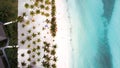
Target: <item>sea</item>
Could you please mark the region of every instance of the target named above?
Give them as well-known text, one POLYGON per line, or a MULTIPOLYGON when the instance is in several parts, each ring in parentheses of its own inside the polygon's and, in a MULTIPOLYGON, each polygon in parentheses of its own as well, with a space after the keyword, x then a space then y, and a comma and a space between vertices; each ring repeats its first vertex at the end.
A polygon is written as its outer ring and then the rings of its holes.
POLYGON ((73 68, 120 68, 120 0, 66 0, 66 3, 68 7, 68 10, 70 18, 70 22, 72 25, 72 45, 71 62, 70 67, 73 68))

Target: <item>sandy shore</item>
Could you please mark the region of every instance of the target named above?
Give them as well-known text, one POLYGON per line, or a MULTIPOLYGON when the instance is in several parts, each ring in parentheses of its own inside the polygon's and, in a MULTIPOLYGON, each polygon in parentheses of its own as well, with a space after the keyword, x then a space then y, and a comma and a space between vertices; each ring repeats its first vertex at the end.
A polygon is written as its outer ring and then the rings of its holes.
MULTIPOLYGON (((35 22, 33 22, 25 27, 26 28, 22 28, 22 24, 20 22, 18 25, 18 43, 19 47, 18 52, 18 67, 22 68, 26 68, 21 66, 21 62, 25 62, 27 63, 26 65, 32 64, 31 63, 32 61, 37 60, 37 58, 40 58, 40 56, 37 56, 36 53, 32 53, 36 56, 36 58, 30 62, 27 61, 28 58, 31 58, 32 55, 28 55, 27 52, 30 49, 35 48, 37 47, 33 45, 33 41, 38 39, 39 38, 40 38, 42 42, 45 41, 50 42, 48 43, 55 44, 53 43, 57 44, 56 55, 58 59, 57 64, 57 68, 70 68, 70 61, 71 53, 70 55, 71 50, 70 33, 70 25, 68 15, 67 9, 67 5, 65 1, 66 0, 56 0, 56 13, 57 11, 56 15, 57 21, 56 19, 57 23, 57 34, 55 38, 55 42, 52 41, 53 39, 50 34, 50 33, 49 29, 50 25, 46 25, 49 27, 47 28, 43 31, 42 28, 45 27, 46 23, 43 23, 45 20, 47 18, 40 15, 37 15, 33 17, 34 20, 35 18, 35 22), (41 35, 34 38, 30 41, 26 41, 23 47, 23 44, 21 44, 21 41, 26 39, 26 37, 31 35, 28 31, 29 29, 33 30, 32 31, 32 33, 36 33, 35 34, 39 32, 41 33, 41 35), (27 48, 27 44, 28 45, 31 44, 31 48, 27 48), (21 53, 22 55, 24 52, 25 56, 26 57, 21 57, 21 53), (20 35, 23 33, 26 35, 24 37, 20 35), (33 29, 31 29, 32 27, 33 28, 34 25, 37 28, 33 29), (43 37, 46 36, 46 38, 43 37), (49 34, 47 34, 48 32, 49 34)), ((25 0, 19 0, 18 3, 19 1, 18 10, 18 15, 22 15, 23 12, 27 12, 28 16, 26 18, 25 16, 25 21, 32 19, 32 17, 29 14, 30 10, 24 8, 24 5, 27 1, 27 3, 31 3, 29 1, 25 0)), ((41 63, 42 62, 38 62, 37 64, 36 62, 36 66, 33 67, 35 68, 43 68, 41 65, 40 67, 41 63)), ((38 43, 35 44, 38 45, 43 46, 43 43, 38 43)), ((40 50, 42 56, 44 55, 43 50, 40 50)))
POLYGON ((71 57, 70 59, 71 55, 71 45, 70 38, 71 40, 70 33, 70 22, 68 16, 67 8, 67 4, 66 4, 65 0, 56 0, 56 7, 57 11, 56 9, 57 12, 56 17, 57 15, 57 20, 58 30, 56 38, 56 41, 58 45, 57 52, 58 59, 57 64, 57 68, 70 68, 70 61, 71 57))

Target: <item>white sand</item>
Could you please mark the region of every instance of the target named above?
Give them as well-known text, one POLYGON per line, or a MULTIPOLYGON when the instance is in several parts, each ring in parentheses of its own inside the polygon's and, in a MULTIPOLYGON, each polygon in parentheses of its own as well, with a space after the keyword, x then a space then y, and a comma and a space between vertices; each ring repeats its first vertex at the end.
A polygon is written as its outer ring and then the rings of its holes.
POLYGON ((70 59, 73 59, 69 57, 71 57, 71 45, 70 38, 71 40, 70 33, 70 22, 68 16, 67 8, 67 4, 66 4, 65 0, 56 0, 56 7, 57 15, 56 13, 57 18, 57 22, 58 30, 56 38, 56 41, 58 45, 57 52, 58 59, 57 64, 57 68, 70 68, 70 59))
MULTIPOLYGON (((57 68, 70 68, 70 60, 71 54, 69 53, 71 53, 70 34, 70 26, 68 17, 67 6, 65 2, 65 0, 56 0, 56 8, 57 14, 56 12, 57 24, 57 34, 55 38, 55 41, 57 45, 56 55, 58 58, 57 64, 57 68)), ((40 15, 36 15, 35 17, 34 15, 35 22, 34 22, 30 24, 24 28, 22 28, 20 22, 18 25, 18 44, 20 48, 18 50, 18 62, 19 62, 18 66, 21 68, 25 68, 27 67, 22 67, 20 63, 22 62, 26 62, 27 64, 31 64, 26 60, 30 57, 32 57, 26 53, 28 49, 27 46, 29 44, 33 45, 32 44, 32 41, 37 40, 37 38, 41 38, 41 41, 46 41, 52 44, 55 44, 51 41, 54 39, 50 36, 51 35, 46 33, 49 32, 50 34, 49 29, 47 29, 43 31, 42 28, 43 27, 47 24, 43 23, 43 21, 47 18, 40 15), (21 45, 20 41, 23 40, 25 40, 28 35, 32 35, 27 33, 27 31, 30 29, 32 29, 32 31, 32 32, 37 33, 37 32, 41 32, 41 34, 42 35, 38 36, 30 41, 26 42, 28 41, 26 41, 25 45, 21 45), (22 53, 25 53, 25 57, 24 58, 22 57, 21 56, 22 53), (21 33, 24 33, 25 35, 23 38, 21 35, 21 33), (33 27, 33 25, 37 28, 33 30, 32 27, 33 27), (46 38, 42 38, 45 36, 46 36, 46 38)), ((30 10, 24 8, 24 5, 27 1, 27 3, 31 3, 27 0, 19 0, 18 3, 19 1, 18 5, 19 3, 18 8, 18 15, 20 15, 24 12, 27 12, 29 15, 29 12, 30 10)), ((33 67, 35 68, 43 68, 41 65, 40 67, 41 63, 42 62, 40 62, 36 64, 37 65, 33 67)), ((31 19, 31 16, 28 15, 26 18, 26 20, 29 19, 31 19)), ((40 46, 44 44, 42 43, 38 43, 35 45, 40 45, 40 46)), ((32 48, 34 47, 36 46, 32 46, 32 48)), ((39 57, 38 55, 37 57, 39 57)), ((49 28, 49 25, 48 26, 49 28)))

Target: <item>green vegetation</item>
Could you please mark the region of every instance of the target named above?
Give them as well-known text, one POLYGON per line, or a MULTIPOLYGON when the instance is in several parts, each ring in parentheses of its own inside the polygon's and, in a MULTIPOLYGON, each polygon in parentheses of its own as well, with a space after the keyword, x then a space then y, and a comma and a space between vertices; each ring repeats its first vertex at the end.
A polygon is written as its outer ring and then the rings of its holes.
POLYGON ((41 9, 44 9, 45 7, 42 3, 40 6, 41 9))
POLYGON ((30 21, 28 21, 27 20, 26 25, 29 25, 30 23, 30 21))
POLYGON ((51 16, 48 14, 50 13, 48 13, 43 14, 47 17, 51 16))
POLYGON ((52 51, 51 49, 51 55, 55 55, 56 53, 57 52, 53 49, 52 51))
POLYGON ((33 9, 34 7, 34 5, 30 5, 30 8, 33 9))
POLYGON ((24 36, 24 33, 22 33, 21 36, 24 36))
POLYGON ((37 8, 39 3, 39 2, 36 1, 34 4, 37 8))
POLYGON ((42 63, 43 67, 48 68, 50 68, 50 63, 47 61, 43 61, 42 63))
POLYGON ((18 16, 17 18, 17 22, 23 22, 23 17, 22 16, 18 16))
POLYGON ((35 12, 34 11, 30 11, 30 15, 33 16, 35 15, 35 12))
POLYGON ((23 53, 20 55, 23 57, 26 55, 23 53))
POLYGON ((57 49, 57 45, 53 45, 54 50, 56 47, 57 49))
POLYGON ((31 40, 31 36, 27 36, 26 40, 27 39, 29 42, 31 40))
POLYGON ((25 62, 21 62, 22 67, 23 66, 26 66, 26 63, 25 62))
POLYGON ((33 38, 37 36, 36 35, 35 33, 32 33, 32 36, 33 38))
POLYGON ((47 7, 45 7, 45 10, 49 10, 50 9, 47 5, 47 7))
POLYGON ((31 30, 28 30, 28 33, 31 33, 31 30))
POLYGON ((38 32, 38 35, 40 35, 40 32, 38 32))
POLYGON ((33 41, 34 46, 36 43, 36 41, 33 41))
POLYGON ((27 45, 27 48, 30 48, 31 46, 32 45, 27 45))
POLYGON ((26 14, 27 13, 23 12, 23 16, 26 16, 26 14))
POLYGON ((9 63, 10 63, 11 68, 17 68, 18 63, 17 62, 17 48, 15 47, 11 49, 11 48, 6 49, 5 51, 7 55, 9 63))
POLYGON ((25 24, 22 24, 23 29, 25 26, 25 24))
POLYGON ((28 57, 28 61, 31 61, 30 57, 29 59, 28 57))
MULTIPOLYGON (((40 32, 34 33, 31 31, 37 28, 34 26, 30 29, 26 31, 31 35, 25 37, 25 39, 20 41, 21 45, 26 45, 24 44, 28 41, 32 41, 32 44, 27 45, 26 47, 30 49, 27 52, 27 54, 31 55, 31 58, 26 59, 32 63, 30 64, 34 65, 41 60, 39 59, 41 58, 36 57, 41 55, 40 48, 43 48, 45 54, 44 55, 41 59, 43 59, 45 60, 42 60, 42 64, 44 68, 56 68, 56 60, 57 62, 56 51, 57 45, 52 45, 51 47, 51 43, 49 43, 46 41, 43 42, 44 46, 40 47, 41 46, 36 44, 42 42, 40 38, 36 39, 37 40, 33 40, 31 39, 37 37, 37 35, 40 35, 40 32), (32 59, 33 61, 34 59, 38 59, 36 60, 31 62, 32 59), (49 63, 52 61, 54 63, 49 63), (32 46, 33 44, 34 46, 34 47, 32 46)), ((30 15, 33 16, 39 14, 40 14, 46 17, 46 21, 45 19, 46 23, 47 23, 51 24, 50 28, 51 36, 53 36, 53 39, 56 35, 57 28, 56 19, 56 11, 55 0, 35 0, 35 2, 36 3, 32 4, 25 3, 24 6, 27 10, 28 8, 32 10, 31 12, 30 10, 30 15), (49 17, 52 16, 52 17, 49 21, 48 17, 49 17), (53 9, 49 10, 51 6, 51 8, 53 9), (47 12, 44 12, 44 10, 46 11, 47 9, 47 12), (33 9, 35 9, 36 8, 35 12, 33 9), (41 8, 42 10, 42 11, 40 10, 41 8), (48 12, 51 11, 51 13, 48 12)), ((30 21, 34 22, 35 21, 32 17, 32 19, 25 22, 24 21, 24 16, 27 16, 26 13, 27 12, 23 12, 22 16, 18 16, 17 19, 18 22, 21 22, 22 26, 20 27, 26 28, 24 27, 28 25, 32 22, 30 21), (22 23, 23 22, 25 23, 22 23)), ((25 62, 21 62, 22 67, 23 66, 26 66, 27 65, 25 62)), ((24 53, 20 55, 23 57, 26 55, 24 53)), ((27 67, 27 68, 31 68, 31 65, 28 65, 27 67)), ((21 33, 21 36, 24 36, 24 33, 21 33)), ((45 30, 47 29, 43 27, 43 30, 45 30)), ((48 36, 44 36, 45 39, 48 36)))
POLYGON ((45 19, 46 23, 50 23, 50 20, 46 19, 46 21, 45 19))
POLYGON ((33 47, 32 52, 35 52, 36 50, 36 48, 34 48, 33 47))
POLYGON ((57 57, 53 57, 53 61, 57 62, 55 61, 57 61, 57 57))
POLYGON ((36 10, 36 14, 40 14, 40 10, 36 10))
POLYGON ((38 52, 37 54, 39 57, 40 53, 40 52, 38 52))
POLYGON ((24 8, 29 8, 29 4, 27 3, 26 2, 24 6, 26 7, 24 8))
POLYGON ((23 40, 20 42, 23 46, 25 44, 25 40, 23 40))
POLYGON ((35 61, 31 63, 35 65, 37 63, 35 61))
POLYGON ((42 3, 44 1, 42 0, 38 0, 42 3))
POLYGON ((52 64, 52 67, 55 68, 56 68, 56 64, 52 64))
POLYGON ((35 58, 35 55, 32 55, 32 58, 35 58))
POLYGON ((29 54, 32 52, 29 50, 26 52, 29 54))
POLYGON ((16 19, 18 10, 17 9, 18 5, 17 0, 0 0, 0 21, 4 23, 5 22, 14 21, 16 19))
POLYGON ((37 38, 37 42, 40 42, 42 40, 38 39, 37 38))
MULTIPOLYGON (((17 22, 13 23, 5 26, 5 29, 4 27, 7 36, 8 36, 10 41, 9 45, 14 47, 12 48, 5 49, 5 51, 7 55, 11 68, 17 68, 17 63, 18 65, 17 60, 17 48, 13 46, 16 46, 17 44, 17 22)), ((0 0, 0 22, 6 23, 5 22, 15 21, 17 17, 18 7, 17 9, 18 5, 18 0, 0 0)), ((4 45, 4 41, 2 41, 1 43, 0 41, 0 46, 1 44, 4 45)))
POLYGON ((52 26, 51 24, 51 29, 50 30, 53 37, 57 36, 56 35, 57 27, 56 20, 56 16, 55 18, 56 14, 55 16, 56 12, 55 0, 52 0, 52 7, 51 11, 53 11, 51 13, 52 17, 51 22, 52 26))
POLYGON ((47 5, 51 4, 49 0, 46 0, 45 3, 47 5))
POLYGON ((38 57, 37 61, 39 62, 40 60, 38 57))
POLYGON ((35 49, 39 50, 40 48, 40 46, 36 46, 38 47, 35 49))

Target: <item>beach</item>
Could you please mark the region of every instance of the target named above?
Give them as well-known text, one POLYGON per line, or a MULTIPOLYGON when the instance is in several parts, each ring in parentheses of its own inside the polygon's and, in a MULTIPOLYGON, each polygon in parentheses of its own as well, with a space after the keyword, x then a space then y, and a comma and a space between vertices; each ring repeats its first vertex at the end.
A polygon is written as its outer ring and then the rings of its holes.
MULTIPOLYGON (((57 30, 55 38, 52 37, 49 30, 51 25, 46 23, 45 24, 46 17, 39 15, 39 14, 32 17, 31 15, 30 17, 29 11, 30 13, 31 9, 26 9, 24 6, 25 2, 26 3, 32 4, 32 2, 25 0, 19 0, 18 3, 19 3, 18 6, 18 16, 21 16, 23 12, 26 12, 27 14, 28 15, 24 17, 24 22, 20 23, 18 23, 18 46, 19 44, 18 53, 18 67, 22 68, 26 68, 28 65, 32 65, 33 68, 43 68, 42 64, 42 60, 43 61, 45 60, 41 58, 45 55, 43 54, 48 54, 44 52, 44 48, 43 50, 42 47, 45 45, 42 42, 49 42, 51 47, 56 44, 57 46, 56 50, 56 54, 55 56, 57 57, 56 66, 58 68, 70 68, 70 63, 71 63, 70 59, 71 55, 71 40, 70 33, 71 35, 70 31, 71 25, 70 23, 68 14, 67 9, 68 9, 67 6, 66 2, 63 0, 56 0, 56 4, 55 2, 56 8, 56 16, 57 30), (28 51, 33 50, 33 49, 38 47, 38 45, 39 47, 40 45, 41 49, 42 50, 38 50, 29 54, 28 51), (36 35, 36 37, 32 37, 31 34, 34 34, 32 35, 39 33, 40 31, 40 35, 36 35), (28 25, 24 24, 29 20, 30 20, 30 24, 28 25), (26 39, 29 35, 31 38, 31 40, 26 40, 26 39), (34 42, 36 41, 34 40, 38 40, 39 37, 41 42, 34 42), (40 52, 40 56, 36 55, 40 52), (42 59, 38 62, 37 61, 38 59, 42 59), (31 29, 31 33, 27 33, 30 31, 31 29), (31 59, 31 61, 27 61, 30 59, 31 59), (31 21, 31 20, 35 20, 36 21, 31 21), (33 64, 34 62, 35 64, 35 65, 33 64), (24 27, 22 26, 25 25, 24 27), (44 31, 43 29, 44 27, 44 31), (24 37, 23 35, 24 33, 24 37), (24 63, 24 67, 23 65, 24 63)), ((48 19, 52 18, 50 17, 46 18, 48 19)), ((50 63, 54 63, 52 60, 50 63)), ((34 8, 33 12, 35 10, 34 8)))
POLYGON ((72 50, 71 45, 72 45, 71 42, 71 35, 70 28, 71 30, 71 25, 69 17, 69 12, 67 11, 68 9, 67 4, 65 0, 56 0, 56 5, 57 9, 56 7, 57 13, 56 12, 57 16, 56 14, 57 18, 57 25, 58 29, 56 39, 57 45, 58 43, 57 54, 58 58, 57 65, 58 68, 70 68, 71 64, 70 66, 71 60, 71 48, 72 50))

